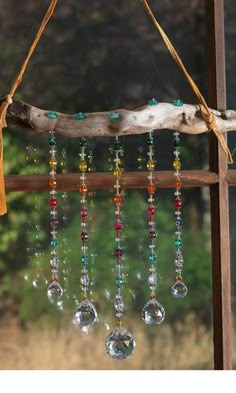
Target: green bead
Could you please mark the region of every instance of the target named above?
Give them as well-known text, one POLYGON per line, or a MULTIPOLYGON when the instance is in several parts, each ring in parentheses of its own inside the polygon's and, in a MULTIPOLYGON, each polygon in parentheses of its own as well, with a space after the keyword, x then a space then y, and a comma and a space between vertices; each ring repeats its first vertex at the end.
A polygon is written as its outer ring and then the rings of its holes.
POLYGON ((89 259, 87 255, 83 255, 81 259, 83 265, 87 265, 89 260, 89 259))
POLYGON ((174 147, 180 147, 181 146, 181 142, 178 138, 178 140, 174 140, 174 147))
POLYGON ((56 138, 55 137, 51 137, 50 139, 49 137, 49 145, 52 146, 56 145, 56 138))
POLYGON ((58 118, 58 114, 55 112, 49 112, 45 115, 50 119, 57 119, 58 118))
POLYGON ((81 147, 86 147, 87 143, 88 142, 84 139, 80 139, 80 143, 79 141, 81 147))
POLYGON ((183 106, 183 102, 179 99, 173 101, 173 105, 176 106, 180 107, 183 106))
POLYGON ((152 138, 148 138, 147 141, 147 145, 149 146, 153 146, 154 144, 154 139, 152 138))
POLYGON ((150 254, 149 256, 149 260, 151 263, 155 262, 157 258, 155 254, 150 254))
POLYGON ((180 239, 176 239, 174 243, 176 247, 180 247, 182 245, 182 241, 180 239))
POLYGON ((148 105, 153 106, 159 104, 159 100, 158 102, 155 98, 153 98, 148 101, 148 105))
POLYGON ((78 120, 82 120, 86 118, 86 116, 83 112, 79 112, 79 113, 75 115, 75 119, 78 120))
POLYGON ((115 141, 113 144, 113 148, 115 151, 119 151, 121 148, 121 143, 119 141, 115 141))
POLYGON ((52 239, 51 242, 51 246, 55 247, 56 246, 58 245, 58 240, 56 239, 52 239))
POLYGON ((118 112, 110 112, 108 115, 109 120, 119 120, 121 117, 120 113, 118 112))
POLYGON ((117 287, 121 287, 123 283, 123 278, 121 277, 117 277, 116 279, 116 283, 117 287))

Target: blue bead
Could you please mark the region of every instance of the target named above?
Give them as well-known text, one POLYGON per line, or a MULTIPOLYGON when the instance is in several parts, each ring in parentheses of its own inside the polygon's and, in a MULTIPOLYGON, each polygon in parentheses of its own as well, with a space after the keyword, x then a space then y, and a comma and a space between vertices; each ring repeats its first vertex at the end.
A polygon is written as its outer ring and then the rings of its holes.
POLYGON ((52 239, 50 243, 51 243, 51 246, 57 246, 58 244, 58 240, 56 239, 52 239))
POLYGON ((176 239, 175 241, 175 245, 176 247, 180 247, 182 245, 182 241, 180 239, 176 239))
POLYGON ((151 262, 155 262, 157 258, 155 254, 150 254, 149 257, 149 261, 151 262))
POLYGON ((121 277, 117 277, 116 280, 116 285, 119 287, 121 287, 123 283, 123 278, 121 277))
POLYGON ((89 259, 87 255, 83 255, 81 259, 81 260, 83 264, 88 264, 89 259))

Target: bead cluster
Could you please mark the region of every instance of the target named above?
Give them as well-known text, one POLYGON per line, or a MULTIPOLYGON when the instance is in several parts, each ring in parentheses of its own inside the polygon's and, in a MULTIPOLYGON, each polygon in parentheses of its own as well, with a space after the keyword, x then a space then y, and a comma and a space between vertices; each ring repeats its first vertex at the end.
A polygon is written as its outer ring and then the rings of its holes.
MULTIPOLYGON (((155 192, 154 177, 155 164, 154 157, 154 141, 153 134, 151 131, 147 140, 148 150, 148 159, 147 163, 148 177, 148 184, 147 188, 148 196, 148 210, 147 208, 148 224, 149 252, 148 257, 149 269, 148 284, 151 291, 150 295, 150 299, 145 305, 142 311, 142 318, 146 324, 151 325, 156 324, 160 324, 164 319, 165 315, 165 311, 161 304, 156 300, 156 296, 157 278, 156 263, 157 257, 155 249, 157 244, 155 244, 157 235, 155 225, 155 206, 154 204, 155 200, 154 196, 155 192)), ((158 103, 155 99, 151 99, 149 105, 157 105, 158 103)))
MULTIPOLYGON (((50 261, 51 269, 51 282, 47 290, 47 294, 50 301, 52 302, 56 301, 61 298, 63 294, 63 290, 59 283, 58 277, 59 265, 59 259, 57 249, 58 244, 57 233, 58 222, 57 205, 57 193, 56 186, 57 188, 56 175, 57 170, 56 147, 56 139, 54 131, 50 131, 49 134, 50 158, 49 157, 50 178, 49 182, 50 190, 50 200, 49 202, 51 211, 50 212, 51 239, 50 242, 52 248, 51 251, 51 257, 50 261)), ((51 118, 51 113, 50 111, 48 117, 51 118)))
POLYGON ((181 176, 180 171, 181 167, 180 154, 180 149, 181 145, 180 136, 179 132, 174 132, 174 157, 173 166, 175 179, 174 186, 175 190, 174 197, 175 195, 174 204, 175 213, 174 211, 175 219, 175 238, 174 242, 175 248, 175 267, 176 275, 175 282, 171 290, 172 295, 176 298, 182 298, 187 295, 187 288, 183 281, 182 276, 182 272, 184 260, 181 248, 182 244, 182 214, 181 210, 182 206, 181 193, 181 176))
POLYGON ((87 203, 87 198, 86 198, 88 189, 86 183, 86 172, 88 169, 88 164, 86 160, 87 155, 86 152, 87 141, 83 138, 80 138, 80 154, 79 169, 81 174, 80 177, 80 181, 79 192, 81 196, 80 204, 81 204, 80 214, 81 220, 81 232, 80 237, 82 242, 81 251, 81 274, 80 281, 83 297, 82 301, 77 306, 74 315, 73 321, 76 325, 80 325, 82 327, 87 327, 93 325, 97 320, 97 313, 95 308, 93 304, 88 300, 87 295, 90 283, 89 273, 88 268, 89 258, 87 242, 88 242, 88 229, 87 218, 88 214, 87 203))

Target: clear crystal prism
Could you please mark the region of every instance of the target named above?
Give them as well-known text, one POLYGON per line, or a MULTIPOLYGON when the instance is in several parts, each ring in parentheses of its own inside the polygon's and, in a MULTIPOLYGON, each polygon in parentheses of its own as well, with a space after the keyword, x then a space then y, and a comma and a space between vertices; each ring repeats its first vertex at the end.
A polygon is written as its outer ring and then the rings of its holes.
POLYGON ((187 287, 182 280, 177 280, 172 287, 171 290, 172 295, 176 298, 182 298, 186 296, 188 292, 188 291, 187 287))
POLYGON ((114 359, 125 359, 132 355, 134 351, 136 344, 133 336, 126 330, 122 327, 120 326, 110 333, 105 342, 105 348, 107 353, 114 359))
POLYGON ((77 306, 74 314, 73 323, 82 327, 89 326, 91 326, 98 321, 97 312, 94 305, 87 299, 83 299, 77 306))
POLYGON ((144 322, 148 325, 154 325, 159 324, 164 321, 165 315, 165 311, 162 305, 155 299, 150 299, 144 306, 142 310, 142 318, 144 322))
POLYGON ((49 301, 53 303, 55 301, 61 298, 63 294, 63 290, 58 281, 54 280, 55 281, 52 281, 48 287, 47 292, 47 294, 49 301))

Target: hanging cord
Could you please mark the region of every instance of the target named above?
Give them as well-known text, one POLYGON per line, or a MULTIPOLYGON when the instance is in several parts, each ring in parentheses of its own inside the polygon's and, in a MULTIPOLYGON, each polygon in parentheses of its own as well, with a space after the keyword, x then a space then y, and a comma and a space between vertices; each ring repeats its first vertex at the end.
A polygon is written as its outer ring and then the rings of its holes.
POLYGON ((217 138, 221 146, 227 157, 229 165, 233 163, 233 159, 230 151, 228 147, 225 139, 222 133, 217 124, 215 117, 209 108, 205 100, 198 87, 191 77, 178 54, 170 41, 170 40, 160 25, 157 21, 151 9, 146 0, 141 0, 142 3, 145 9, 152 20, 155 26, 158 30, 162 37, 171 55, 180 68, 182 70, 199 101, 201 114, 208 127, 208 129, 213 131, 217 138))
POLYGON ((4 215, 7 211, 5 191, 4 175, 3 170, 3 146, 2 129, 7 126, 6 121, 6 116, 8 107, 12 104, 12 99, 15 92, 17 88, 21 82, 29 61, 36 47, 47 24, 53 13, 57 3, 57 0, 52 0, 47 10, 42 22, 40 26, 33 42, 26 57, 14 82, 9 93, 5 98, 4 102, 0 105, 0 215, 4 215))

